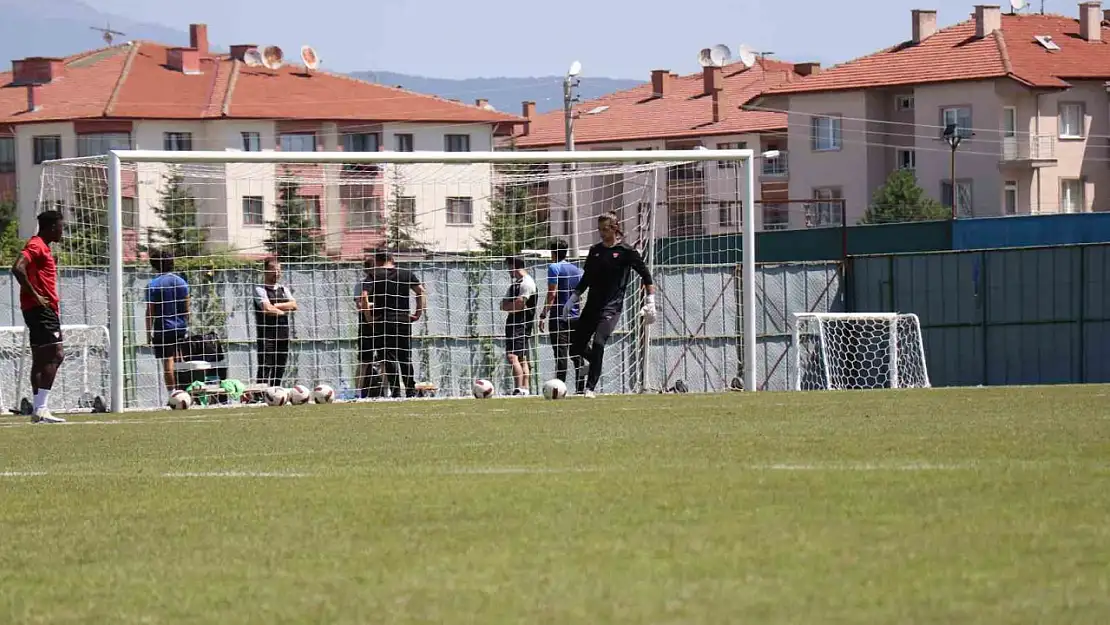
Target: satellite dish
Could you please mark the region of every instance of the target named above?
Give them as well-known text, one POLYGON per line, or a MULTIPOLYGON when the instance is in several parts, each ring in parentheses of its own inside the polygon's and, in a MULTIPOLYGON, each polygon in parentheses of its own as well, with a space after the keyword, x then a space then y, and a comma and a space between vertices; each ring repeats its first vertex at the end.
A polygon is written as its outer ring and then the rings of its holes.
POLYGON ((745 45, 741 44, 738 49, 737 56, 739 60, 745 67, 750 68, 753 66, 756 60, 756 55, 752 50, 745 45))
POLYGON ((731 57, 731 52, 727 46, 723 44, 718 44, 710 48, 710 59, 713 67, 722 67, 727 64, 731 57))
POLYGON ((251 48, 243 54, 243 62, 249 67, 258 67, 264 65, 264 60, 261 54, 257 48, 251 48))
POLYGON ((581 71, 582 67, 580 61, 574 61, 571 65, 568 71, 567 75, 571 77, 575 77, 579 75, 581 71))
POLYGON ((283 66, 283 52, 280 47, 273 45, 267 45, 262 51, 263 65, 269 69, 276 70, 283 66))
POLYGON ((301 48, 301 58, 305 66, 309 70, 316 70, 318 67, 320 62, 316 52, 310 45, 303 45, 301 48))
POLYGON ((698 57, 698 62, 701 67, 707 67, 712 66, 711 48, 704 48, 699 52, 698 57))
POLYGON ((1026 7, 1026 0, 1010 0, 1010 4, 1012 9, 1012 13, 1016 13, 1026 7))

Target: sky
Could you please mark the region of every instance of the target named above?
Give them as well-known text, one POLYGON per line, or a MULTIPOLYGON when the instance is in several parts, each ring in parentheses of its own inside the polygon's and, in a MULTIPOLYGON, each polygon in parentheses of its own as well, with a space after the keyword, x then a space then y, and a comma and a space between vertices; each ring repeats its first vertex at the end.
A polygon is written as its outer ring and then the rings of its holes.
MULTIPOLYGON (((967 19, 978 0, 826 0, 735 0, 718 3, 665 0, 564 0, 557 2, 518 0, 272 0, 249 2, 242 0, 84 0, 99 10, 185 30, 190 22, 208 23, 210 40, 225 46, 236 43, 277 44, 289 54, 306 42, 316 48, 325 68, 332 71, 385 70, 442 78, 563 75, 573 60, 581 61, 584 75, 648 80, 654 68, 686 73, 698 70, 696 56, 700 49, 722 42, 734 50, 742 43, 780 59, 794 62, 817 60, 826 66, 869 53, 910 38, 910 11, 915 8, 936 8, 941 26, 967 19)), ((1078 16, 1078 0, 1044 0, 1046 11, 1078 16)), ((1030 0, 1031 8, 1039 11, 1041 0, 1030 0)))

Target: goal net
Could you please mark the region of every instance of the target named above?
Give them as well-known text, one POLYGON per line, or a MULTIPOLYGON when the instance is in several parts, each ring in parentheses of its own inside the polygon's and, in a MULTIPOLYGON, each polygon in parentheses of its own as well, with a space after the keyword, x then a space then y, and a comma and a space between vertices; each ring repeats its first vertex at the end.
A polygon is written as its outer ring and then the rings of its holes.
POLYGON ((919 319, 915 314, 883 313, 796 313, 793 337, 793 348, 795 359, 795 390, 930 387, 919 319))
MULTIPOLYGON (((109 332, 106 326, 63 325, 61 329, 64 339, 64 360, 58 370, 51 396, 51 408, 58 412, 69 412, 106 406, 109 399, 109 363, 108 356, 109 332)), ((31 355, 27 332, 24 326, 0 327, 0 410, 7 412, 25 413, 33 395, 30 385, 31 355)))
MULTIPOLYGON (((474 379, 490 379, 502 396, 520 387, 536 395, 545 381, 563 373, 573 393, 589 367, 567 356, 572 336, 560 307, 580 274, 587 248, 599 241, 598 217, 615 215, 627 246, 637 250, 654 276, 658 274, 656 241, 665 236, 686 237, 739 233, 744 206, 751 198, 745 151, 704 152, 638 152, 603 161, 589 154, 545 153, 267 153, 160 153, 125 158, 119 174, 121 246, 110 245, 111 168, 108 156, 52 161, 42 171, 41 206, 65 211, 66 239, 55 247, 63 273, 63 323, 109 318, 113 254, 122 262, 122 316, 111 330, 122 342, 122 407, 149 408, 166 404, 168 385, 199 388, 233 378, 246 385, 332 384, 340 400, 430 394, 441 397, 469 396, 474 379), (206 357, 179 343, 186 332, 192 342, 219 344, 206 357), (360 297, 369 289, 398 291, 399 299, 360 297), (523 270, 515 273, 507 263, 509 256, 523 261, 523 270), (511 294, 520 295, 525 310, 514 313, 511 294), (548 306, 549 285, 554 285, 555 306, 548 306), (567 247, 566 259, 551 250, 567 247)), ((665 390, 669 365, 661 360, 662 346, 684 326, 681 299, 656 302, 660 322, 649 328, 639 313, 645 302, 640 278, 633 273, 623 300, 623 313, 604 349, 598 393, 630 393, 665 390)), ((740 375, 740 337, 732 325, 731 360, 701 390, 721 390, 740 375)))

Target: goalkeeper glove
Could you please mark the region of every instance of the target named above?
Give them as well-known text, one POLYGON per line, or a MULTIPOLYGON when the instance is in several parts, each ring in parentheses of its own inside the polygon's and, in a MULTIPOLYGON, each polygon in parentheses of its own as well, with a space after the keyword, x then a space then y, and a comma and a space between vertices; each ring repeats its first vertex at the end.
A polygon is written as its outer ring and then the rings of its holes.
POLYGON ((654 294, 648 294, 646 297, 646 301, 640 312, 645 321, 648 325, 654 324, 657 318, 654 294))
POLYGON ((577 307, 581 300, 581 296, 577 291, 573 291, 564 306, 562 312, 562 319, 571 319, 573 316, 573 312, 576 306, 577 307))

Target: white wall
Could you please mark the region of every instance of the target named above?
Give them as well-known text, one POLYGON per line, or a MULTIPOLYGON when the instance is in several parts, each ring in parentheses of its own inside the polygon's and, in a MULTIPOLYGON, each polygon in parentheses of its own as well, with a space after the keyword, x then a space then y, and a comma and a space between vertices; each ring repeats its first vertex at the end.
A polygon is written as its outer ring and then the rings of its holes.
MULTIPOLYGON (((34 164, 33 138, 37 136, 61 136, 62 158, 76 157, 77 151, 76 138, 72 123, 29 124, 16 126, 16 148, 17 164, 16 168, 17 202, 20 224, 19 231, 21 237, 30 237, 37 231, 36 215, 40 212, 38 204, 43 166, 34 164)), ((59 191, 72 185, 71 181, 64 179, 66 173, 59 171, 53 183, 57 186, 59 191)))

